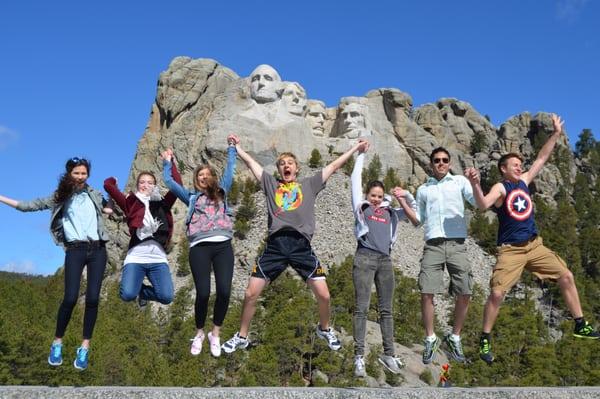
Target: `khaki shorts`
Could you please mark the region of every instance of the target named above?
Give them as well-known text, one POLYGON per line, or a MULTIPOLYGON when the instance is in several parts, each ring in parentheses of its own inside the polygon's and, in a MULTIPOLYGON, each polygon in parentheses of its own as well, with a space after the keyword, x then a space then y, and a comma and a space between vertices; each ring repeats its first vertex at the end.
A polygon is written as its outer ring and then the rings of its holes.
POLYGON ((444 292, 443 274, 445 266, 450 276, 450 282, 449 293, 456 295, 472 295, 473 279, 470 262, 468 261, 464 239, 447 239, 439 238, 426 241, 424 247, 421 262, 421 268, 418 280, 420 290, 422 294, 438 294, 444 292))
POLYGON ((534 239, 517 244, 505 244, 497 248, 498 252, 497 262, 494 268, 490 283, 491 289, 500 289, 504 292, 508 292, 518 281, 524 269, 526 269, 542 280, 557 280, 568 270, 567 266, 563 259, 543 245, 543 239, 538 236, 534 239))

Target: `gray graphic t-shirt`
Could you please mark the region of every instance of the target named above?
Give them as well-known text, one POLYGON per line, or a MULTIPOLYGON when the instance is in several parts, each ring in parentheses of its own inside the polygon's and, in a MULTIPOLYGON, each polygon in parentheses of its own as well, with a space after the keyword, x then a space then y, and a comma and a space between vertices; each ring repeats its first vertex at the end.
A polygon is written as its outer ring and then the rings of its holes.
POLYGON ((362 246, 386 255, 390 255, 391 235, 391 222, 390 211, 386 208, 380 207, 376 208, 372 206, 366 206, 363 212, 366 223, 370 231, 359 239, 362 246))
POLYGON ((320 169, 317 173, 310 177, 305 178, 289 183, 283 183, 279 181, 273 176, 263 171, 261 179, 261 186, 265 195, 267 200, 268 220, 268 231, 269 235, 283 229, 292 229, 298 231, 310 241, 315 231, 315 212, 314 208, 317 194, 325 187, 325 183, 322 178, 322 172, 320 169))

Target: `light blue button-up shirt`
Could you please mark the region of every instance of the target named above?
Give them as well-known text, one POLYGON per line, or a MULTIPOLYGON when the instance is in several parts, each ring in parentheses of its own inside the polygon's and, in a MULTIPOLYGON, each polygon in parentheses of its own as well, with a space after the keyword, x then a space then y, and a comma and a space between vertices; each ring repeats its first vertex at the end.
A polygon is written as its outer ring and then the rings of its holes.
POLYGON ((89 196, 87 192, 83 191, 78 193, 73 194, 71 198, 66 202, 63 208, 63 228, 66 242, 78 241, 99 240, 96 208, 89 196))
POLYGON ((466 238, 467 234, 467 229, 464 214, 464 202, 465 200, 475 206, 475 201, 473 195, 472 188, 468 180, 464 176, 448 174, 440 180, 430 177, 427 182, 418 188, 416 196, 416 204, 417 208, 416 215, 425 230, 425 240, 436 238, 466 238))

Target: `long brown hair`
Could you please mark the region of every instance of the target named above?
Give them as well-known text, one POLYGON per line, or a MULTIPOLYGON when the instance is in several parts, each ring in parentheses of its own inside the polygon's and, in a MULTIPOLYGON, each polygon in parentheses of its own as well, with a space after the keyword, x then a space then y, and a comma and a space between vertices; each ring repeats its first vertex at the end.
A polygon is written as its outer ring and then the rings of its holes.
POLYGON ((217 174, 214 168, 207 164, 201 164, 195 168, 193 176, 193 182, 194 186, 197 191, 203 190, 198 186, 197 179, 199 172, 205 169, 208 169, 210 173, 211 179, 208 180, 207 186, 204 190, 205 195, 212 201, 218 201, 223 199, 223 194, 222 190, 219 185, 217 174))
POLYGON ((65 172, 60 176, 58 186, 54 193, 54 202, 58 204, 62 204, 70 198, 77 189, 77 184, 70 174, 74 168, 81 165, 85 166, 89 177, 91 170, 91 162, 84 158, 74 157, 68 160, 65 165, 65 172))

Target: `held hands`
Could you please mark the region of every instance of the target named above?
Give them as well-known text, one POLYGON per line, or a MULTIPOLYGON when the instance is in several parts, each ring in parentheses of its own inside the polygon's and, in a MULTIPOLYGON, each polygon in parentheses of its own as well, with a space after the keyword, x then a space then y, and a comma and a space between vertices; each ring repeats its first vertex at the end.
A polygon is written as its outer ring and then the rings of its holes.
POLYGON ((402 200, 404 200, 407 193, 407 191, 398 186, 397 186, 392 189, 391 189, 390 193, 400 202, 402 200))
POLYGON ((240 144, 240 139, 237 135, 233 134, 229 134, 227 137, 227 141, 229 145, 233 145, 235 146, 239 144, 240 144))
POLYGON ((472 185, 476 185, 480 184, 481 178, 480 174, 478 170, 472 167, 471 167, 464 169, 464 174, 470 182, 472 185))
POLYGON ((171 163, 174 158, 174 154, 172 150, 172 149, 169 148, 161 153, 161 158, 166 161, 171 163))
POLYGON ((370 144, 367 140, 363 139, 359 139, 358 143, 356 144, 358 152, 361 153, 366 153, 370 146, 370 144))
POLYGON ((564 121, 557 115, 552 113, 551 117, 553 124, 554 130, 554 134, 561 134, 563 133, 563 129, 564 121))

